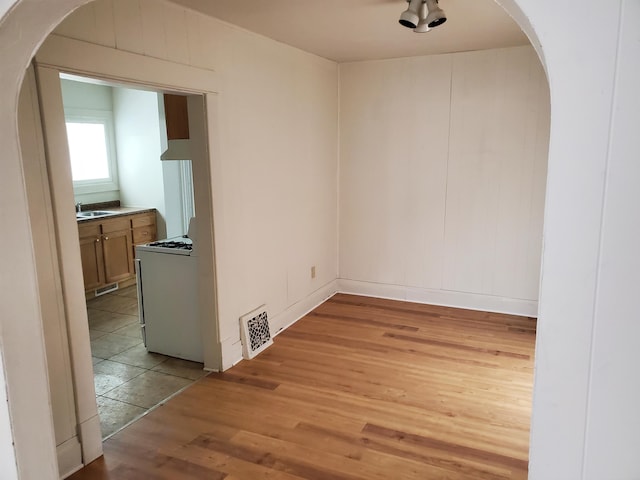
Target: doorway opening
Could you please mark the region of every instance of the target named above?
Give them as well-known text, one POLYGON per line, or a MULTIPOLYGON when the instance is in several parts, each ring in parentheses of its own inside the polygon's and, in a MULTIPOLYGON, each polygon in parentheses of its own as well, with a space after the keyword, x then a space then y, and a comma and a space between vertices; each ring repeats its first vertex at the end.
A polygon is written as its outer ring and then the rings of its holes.
MULTIPOLYGON (((41 222, 43 272, 52 266, 47 257, 55 257, 60 268, 59 285, 50 288, 65 295, 50 302, 57 307, 45 322, 51 333, 45 340, 52 378, 63 378, 52 398, 60 475, 91 461, 101 454, 101 440, 149 408, 188 385, 207 370, 219 370, 221 357, 218 335, 213 233, 213 207, 211 185, 210 137, 216 130, 208 124, 207 113, 217 111, 216 95, 205 84, 189 81, 194 72, 209 74, 184 66, 183 81, 150 74, 144 58, 122 75, 114 75, 100 61, 89 68, 79 69, 72 63, 35 64, 23 93, 24 130, 42 137, 45 153, 32 156, 32 191, 42 192, 42 198, 33 198, 34 209, 37 202, 47 208, 37 210, 50 221, 41 222), (138 247, 188 233, 197 232, 197 238, 184 239, 198 255, 191 257, 191 311, 182 310, 170 317, 175 329, 179 329, 188 317, 196 320, 193 335, 200 344, 199 357, 195 359, 171 352, 149 348, 149 352, 163 354, 139 366, 133 358, 113 358, 126 352, 135 357, 135 349, 145 358, 150 358, 144 345, 146 328, 141 328, 138 302, 140 298, 135 265, 138 247), (119 156, 116 166, 120 197, 118 205, 100 205, 119 198, 104 198, 108 189, 89 192, 74 188, 66 123, 62 81, 83 79, 85 89, 89 83, 118 89, 119 112, 114 109, 113 116, 126 112, 122 129, 114 120, 114 150, 119 156), (161 160, 164 150, 171 150, 171 138, 162 139, 164 121, 164 94, 183 98, 189 123, 189 155, 167 161, 161 160), (125 412, 116 412, 110 420, 95 397, 104 404, 116 401, 137 407, 125 412), (169 384, 150 390, 147 376, 169 380, 169 384), (147 116, 141 114, 141 106, 132 96, 155 105, 147 116), (85 225, 95 237, 77 246, 85 225), (151 136, 158 140, 155 145, 140 146, 138 142, 151 136), (94 265, 100 262, 95 275, 85 275, 87 264, 94 265), (138 165, 141 156, 150 152, 145 168, 138 165), (123 344, 108 341, 111 335, 118 335, 123 344), (183 359, 194 361, 198 365, 187 367, 183 359), (119 148, 118 143, 129 143, 128 148, 119 148), (137 393, 131 391, 136 383, 140 384, 137 393), (144 133, 136 134, 136 129, 147 128, 144 133), (93 352, 96 369, 90 363, 93 352), (103 374, 99 382, 93 374, 103 374), (152 181, 154 168, 157 181, 152 181)), ((172 300, 185 289, 167 290, 166 298, 172 300)))
MULTIPOLYGON (((192 351, 171 348, 176 339, 169 339, 169 350, 158 348, 158 328, 145 328, 143 308, 150 312, 154 307, 150 294, 142 301, 138 249, 153 242, 186 237, 190 218, 195 217, 191 161, 187 152, 170 161, 161 159, 168 150, 173 132, 167 133, 167 116, 178 117, 171 109, 181 104, 186 112, 186 97, 155 90, 144 90, 73 75, 61 74, 61 84, 80 243, 96 398, 103 440, 204 375, 201 347, 193 346, 192 351), (148 345, 147 338, 151 333, 154 343, 148 345)), ((190 298, 185 307, 166 320, 184 326, 189 320, 196 325, 197 299, 190 298)), ((171 303, 184 292, 166 292, 171 303)), ((188 117, 184 114, 185 131, 181 136, 188 140, 188 117)), ((195 283, 196 272, 192 267, 187 273, 195 283)), ((198 328, 192 337, 200 341, 200 332, 198 328)), ((180 257, 175 258, 192 263, 192 259, 180 257)), ((161 298, 155 296, 153 302, 161 302, 161 298)))

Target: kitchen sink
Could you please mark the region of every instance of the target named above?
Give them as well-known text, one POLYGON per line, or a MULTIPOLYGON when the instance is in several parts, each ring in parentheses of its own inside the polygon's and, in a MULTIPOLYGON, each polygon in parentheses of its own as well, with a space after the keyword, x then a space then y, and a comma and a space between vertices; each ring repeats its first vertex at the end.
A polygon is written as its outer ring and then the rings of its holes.
POLYGON ((84 218, 101 217, 110 215, 114 215, 118 212, 107 211, 97 210, 93 211, 77 212, 76 215, 77 218, 84 218))

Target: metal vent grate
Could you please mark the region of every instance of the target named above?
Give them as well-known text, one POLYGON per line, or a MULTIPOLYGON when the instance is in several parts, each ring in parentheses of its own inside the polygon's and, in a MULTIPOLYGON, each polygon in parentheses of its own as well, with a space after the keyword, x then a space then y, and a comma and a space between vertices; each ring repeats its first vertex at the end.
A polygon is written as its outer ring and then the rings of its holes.
POLYGON ((253 358, 273 343, 269 326, 266 305, 262 306, 244 315, 240 319, 241 333, 241 337, 243 348, 243 358, 248 359, 253 358))
POLYGON ((100 288, 95 290, 95 297, 96 297, 115 291, 119 289, 118 283, 114 283, 100 288))

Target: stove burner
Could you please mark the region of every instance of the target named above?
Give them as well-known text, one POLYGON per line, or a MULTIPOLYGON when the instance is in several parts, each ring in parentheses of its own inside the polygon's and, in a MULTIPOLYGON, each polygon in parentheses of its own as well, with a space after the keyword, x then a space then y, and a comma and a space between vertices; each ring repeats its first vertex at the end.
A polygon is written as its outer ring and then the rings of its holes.
POLYGON ((192 250, 192 244, 184 242, 176 241, 168 241, 164 242, 160 241, 158 242, 154 242, 149 244, 149 246, 156 247, 168 248, 173 249, 192 250))

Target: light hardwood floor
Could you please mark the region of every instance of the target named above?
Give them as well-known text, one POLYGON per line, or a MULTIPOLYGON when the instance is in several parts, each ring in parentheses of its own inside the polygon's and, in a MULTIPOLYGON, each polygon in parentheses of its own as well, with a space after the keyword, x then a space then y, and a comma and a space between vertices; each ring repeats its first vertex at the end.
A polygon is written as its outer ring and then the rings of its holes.
POLYGON ((99 479, 184 479, 243 480, 266 479, 352 480, 359 479, 525 479, 527 472, 535 324, 535 319, 337 294, 277 337, 273 346, 251 361, 244 361, 223 374, 211 374, 104 443, 105 456, 72 476, 72 480, 99 479))

